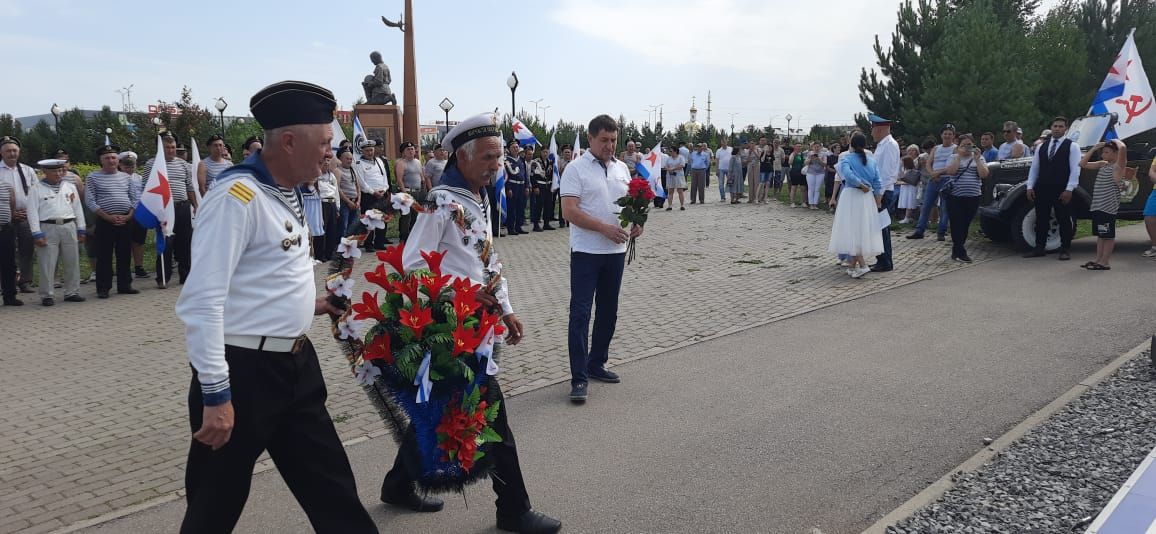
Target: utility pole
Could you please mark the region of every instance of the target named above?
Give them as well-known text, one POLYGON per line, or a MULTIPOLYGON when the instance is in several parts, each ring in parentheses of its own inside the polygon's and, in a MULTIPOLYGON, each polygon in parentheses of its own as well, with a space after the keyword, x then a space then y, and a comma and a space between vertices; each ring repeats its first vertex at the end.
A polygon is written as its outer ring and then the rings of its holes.
POLYGON ((735 128, 734 123, 734 118, 739 114, 737 113, 730 113, 731 125, 731 137, 732 135, 733 137, 735 128))

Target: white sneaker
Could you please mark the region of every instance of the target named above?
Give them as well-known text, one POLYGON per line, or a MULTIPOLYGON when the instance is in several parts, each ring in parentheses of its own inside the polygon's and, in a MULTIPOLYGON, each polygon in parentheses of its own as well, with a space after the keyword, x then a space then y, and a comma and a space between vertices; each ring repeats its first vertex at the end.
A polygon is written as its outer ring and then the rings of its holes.
POLYGON ((1143 257, 1150 258, 1156 258, 1156 246, 1150 248, 1142 254, 1143 257))
POLYGON ((855 271, 851 275, 851 277, 856 279, 860 278, 871 271, 868 267, 861 267, 853 270, 855 271))
POLYGON ((900 224, 909 224, 914 221, 910 220, 912 219, 904 218, 897 222, 900 224))

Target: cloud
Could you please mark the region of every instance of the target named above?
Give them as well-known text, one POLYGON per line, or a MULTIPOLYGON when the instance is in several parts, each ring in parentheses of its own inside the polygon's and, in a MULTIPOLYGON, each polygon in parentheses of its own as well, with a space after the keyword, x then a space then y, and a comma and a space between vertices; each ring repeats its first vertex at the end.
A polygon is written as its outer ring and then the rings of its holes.
POLYGON ((787 73, 800 82, 829 79, 834 69, 859 69, 842 60, 850 47, 870 48, 871 41, 862 39, 866 30, 895 18, 896 7, 879 8, 877 3, 846 3, 839 7, 823 6, 811 2, 740 0, 637 0, 626 3, 616 0, 562 0, 550 16, 554 21, 596 39, 614 44, 661 65, 701 65, 732 70, 764 79, 781 78, 787 73))
POLYGON ((0 18, 11 17, 19 17, 24 14, 24 10, 17 0, 0 0, 0 18))

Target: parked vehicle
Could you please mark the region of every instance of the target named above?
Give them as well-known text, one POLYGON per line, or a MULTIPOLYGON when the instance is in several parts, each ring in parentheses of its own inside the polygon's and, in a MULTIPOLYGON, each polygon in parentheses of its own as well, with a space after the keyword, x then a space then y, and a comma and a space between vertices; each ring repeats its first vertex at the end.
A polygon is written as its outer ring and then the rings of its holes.
MULTIPOLYGON (((1026 183, 1033 157, 1015 159, 989 163, 991 174, 990 183, 985 196, 991 200, 979 208, 979 218, 982 232, 993 241, 1011 241, 1020 249, 1030 249, 1036 246, 1035 230, 1036 214, 1033 204, 1026 196, 1026 183)), ((1150 150, 1146 143, 1128 147, 1128 173, 1118 215, 1119 220, 1142 220, 1144 205, 1152 188, 1151 181, 1146 178, 1156 149, 1150 150)), ((1101 140, 1117 121, 1115 113, 1080 117, 1073 121, 1066 136, 1084 153, 1101 140)), ((1081 170, 1078 188, 1074 190, 1071 202, 1073 218, 1088 219, 1096 171, 1081 170)), ((1051 227, 1045 247, 1049 252, 1060 248, 1059 226, 1052 215, 1051 227)))

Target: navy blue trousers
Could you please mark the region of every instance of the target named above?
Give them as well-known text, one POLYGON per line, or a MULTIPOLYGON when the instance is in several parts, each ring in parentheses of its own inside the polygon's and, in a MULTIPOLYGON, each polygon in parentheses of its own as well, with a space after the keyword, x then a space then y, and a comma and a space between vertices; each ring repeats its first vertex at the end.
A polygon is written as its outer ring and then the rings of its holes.
POLYGON ((571 293, 568 335, 568 343, 572 383, 588 382, 588 369, 602 369, 608 360, 608 351, 616 325, 619 296, 625 263, 625 253, 609 254, 593 254, 571 251, 571 293), (589 333, 591 314, 594 304, 596 308, 592 337, 589 333))
MULTIPOLYGON (((884 247, 884 253, 876 257, 876 265, 880 268, 884 268, 889 269, 893 268, 891 234, 890 227, 882 228, 882 235, 884 247)), ((880 212, 888 209, 892 199, 895 195, 893 191, 887 191, 882 195, 880 212)))

